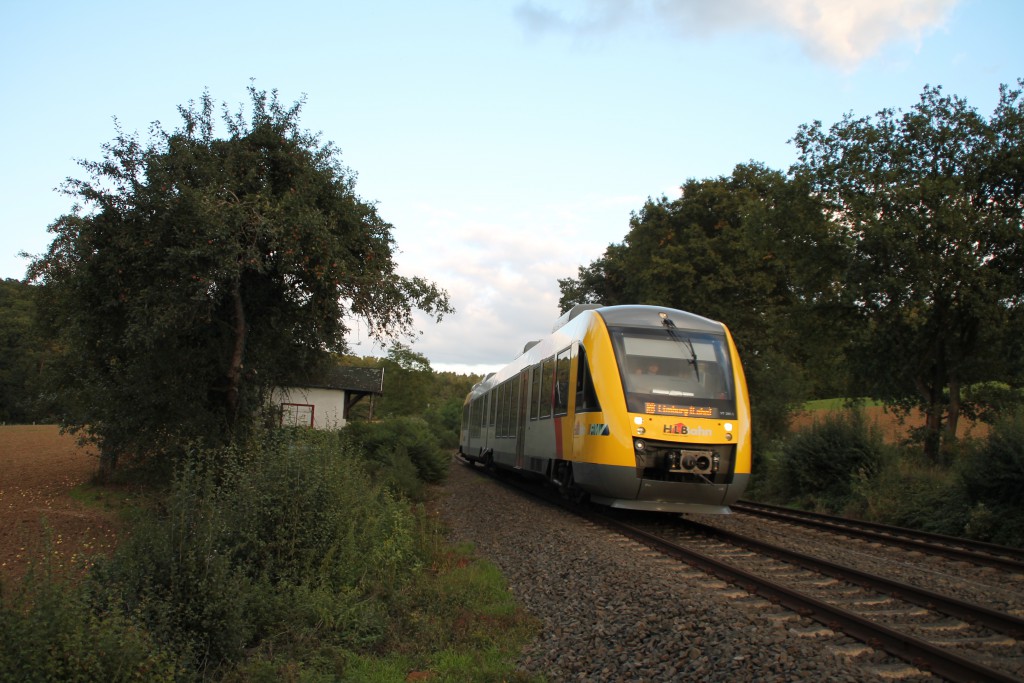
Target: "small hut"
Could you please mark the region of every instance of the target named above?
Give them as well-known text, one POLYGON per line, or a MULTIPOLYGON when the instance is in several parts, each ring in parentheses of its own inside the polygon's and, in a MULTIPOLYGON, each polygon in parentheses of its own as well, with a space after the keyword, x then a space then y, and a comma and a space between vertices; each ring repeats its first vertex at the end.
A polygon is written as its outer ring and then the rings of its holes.
POLYGON ((345 367, 335 367, 319 372, 314 376, 299 379, 287 386, 275 387, 271 393, 271 405, 280 412, 280 426, 302 426, 318 429, 340 429, 347 424, 352 406, 368 396, 370 400, 369 414, 372 419, 374 397, 383 394, 383 368, 345 367))

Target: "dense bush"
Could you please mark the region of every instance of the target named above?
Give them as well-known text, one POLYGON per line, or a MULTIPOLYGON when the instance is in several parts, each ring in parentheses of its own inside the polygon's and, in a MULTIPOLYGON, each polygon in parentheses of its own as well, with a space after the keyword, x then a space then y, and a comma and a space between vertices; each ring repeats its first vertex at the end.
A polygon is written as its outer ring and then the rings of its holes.
POLYGON ((343 442, 360 444, 372 474, 378 480, 386 483, 402 494, 415 499, 422 499, 423 483, 439 483, 446 477, 451 458, 450 454, 441 448, 434 433, 424 419, 413 417, 398 417, 378 422, 352 422, 342 432, 343 442))
POLYGON ((1021 502, 1021 493, 1024 489, 1024 410, 1005 417, 994 425, 986 438, 974 443, 959 460, 957 470, 968 506, 964 533, 978 539, 1001 544, 1024 546, 1024 506, 1021 502))
POLYGON ((37 566, 20 582, 0 591, 0 680, 48 683, 52 681, 169 681, 176 681, 186 670, 179 651, 156 638, 145 628, 117 609, 108 609, 92 600, 87 590, 43 564, 37 566))
POLYGON ((893 451, 892 456, 887 458, 874 476, 857 476, 854 481, 855 500, 844 512, 852 516, 882 523, 950 535, 961 535, 967 518, 966 498, 954 472, 947 467, 926 462, 917 450, 893 451))
POLYGON ((853 481, 855 477, 872 477, 883 461, 884 445, 880 434, 865 418, 862 412, 854 410, 830 414, 807 429, 779 443, 778 450, 765 456, 762 463, 766 468, 765 476, 767 480, 758 486, 765 498, 798 505, 832 511, 840 511, 853 502, 853 481))
MULTIPOLYGON (((439 681, 488 680, 528 681, 511 670, 520 648, 534 636, 538 626, 516 607, 507 586, 491 565, 474 560, 467 549, 449 549, 432 518, 369 474, 369 459, 351 434, 279 429, 244 449, 194 451, 179 465, 169 489, 150 490, 154 503, 136 513, 129 532, 112 557, 100 561, 83 580, 62 583, 43 573, 28 578, 13 592, 0 585, 0 680, 162 681, 217 680, 228 681, 329 680, 402 681, 410 670, 428 671, 439 681)), ((407 468, 435 479, 445 471, 430 439, 424 449, 413 445, 424 426, 411 421, 366 433, 387 433, 403 445, 407 468)))
POLYGON ((804 431, 772 444, 756 462, 749 495, 753 499, 838 513, 884 523, 943 534, 968 537, 999 544, 1024 547, 1024 508, 1019 499, 1024 488, 1024 412, 1008 412, 993 425, 984 439, 961 441, 947 450, 948 463, 928 460, 913 446, 885 446, 859 413, 833 414, 804 431))
POLYGON ((433 406, 426 412, 425 417, 441 448, 452 450, 458 448, 460 435, 464 397, 453 397, 437 406, 433 406))
POLYGON ((152 517, 141 522, 112 559, 93 573, 98 583, 118 589, 126 612, 137 616, 165 641, 177 641, 192 653, 199 670, 237 661, 246 650, 260 644, 286 648, 311 633, 337 644, 363 648, 380 643, 387 633, 387 598, 414 578, 424 561, 416 536, 417 523, 407 504, 369 479, 361 458, 349 449, 339 449, 334 435, 295 431, 278 433, 244 451, 231 449, 197 453, 180 468, 167 498, 152 517))

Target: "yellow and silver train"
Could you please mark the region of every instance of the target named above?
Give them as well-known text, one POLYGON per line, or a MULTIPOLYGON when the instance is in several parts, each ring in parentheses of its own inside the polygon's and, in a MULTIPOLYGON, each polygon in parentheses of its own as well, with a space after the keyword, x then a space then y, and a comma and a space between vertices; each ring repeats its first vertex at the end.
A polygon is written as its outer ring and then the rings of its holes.
POLYGON ((741 365, 732 337, 724 324, 676 309, 634 305, 612 306, 578 305, 559 318, 550 336, 527 344, 519 358, 473 387, 464 404, 459 453, 469 461, 544 477, 571 496, 614 507, 653 511, 708 513, 729 513, 729 505, 739 498, 748 483, 751 467, 749 398, 741 365))

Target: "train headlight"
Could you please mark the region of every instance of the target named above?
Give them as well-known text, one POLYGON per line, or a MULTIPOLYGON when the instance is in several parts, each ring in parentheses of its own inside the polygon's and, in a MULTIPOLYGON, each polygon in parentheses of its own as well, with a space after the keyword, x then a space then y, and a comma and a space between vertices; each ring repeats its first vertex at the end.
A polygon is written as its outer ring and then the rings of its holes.
POLYGON ((733 429, 733 424, 728 422, 723 425, 723 427, 726 433, 724 438, 728 441, 731 441, 733 437, 732 433, 733 429))
POLYGON ((634 439, 634 447, 637 452, 644 452, 646 449, 646 442, 642 439, 634 439))

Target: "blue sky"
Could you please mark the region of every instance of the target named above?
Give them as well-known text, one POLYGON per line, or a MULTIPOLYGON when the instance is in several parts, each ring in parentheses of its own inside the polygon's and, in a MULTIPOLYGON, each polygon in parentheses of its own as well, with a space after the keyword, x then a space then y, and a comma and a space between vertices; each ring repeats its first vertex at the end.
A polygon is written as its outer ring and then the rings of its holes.
MULTIPOLYGON (((285 103, 308 97, 300 122, 338 145, 344 162, 358 175, 356 191, 394 225, 400 271, 430 278, 449 291, 457 312, 438 325, 423 319, 414 348, 440 370, 492 370, 514 357, 526 341, 545 335, 558 315, 558 279, 572 276, 627 233, 629 217, 648 197, 673 196, 687 179, 719 177, 751 159, 784 171, 797 157, 789 141, 800 124, 913 106, 926 84, 939 85, 988 115, 996 103, 999 85, 1024 77, 1024 2, 1005 0, 553 0, 318 2, 38 2, 0 0, 0 129, 6 130, 0 177, 0 277, 22 278, 27 264, 18 252, 41 253, 50 241, 47 225, 71 208, 71 200, 53 190, 67 177, 83 175, 74 160, 101 158, 101 146, 115 136, 114 120, 145 137, 152 120, 171 130, 180 123, 176 107, 208 91, 233 109, 245 101, 250 78, 260 89, 277 89, 285 103)), ((385 353, 353 319, 353 348, 362 355, 385 353)))

